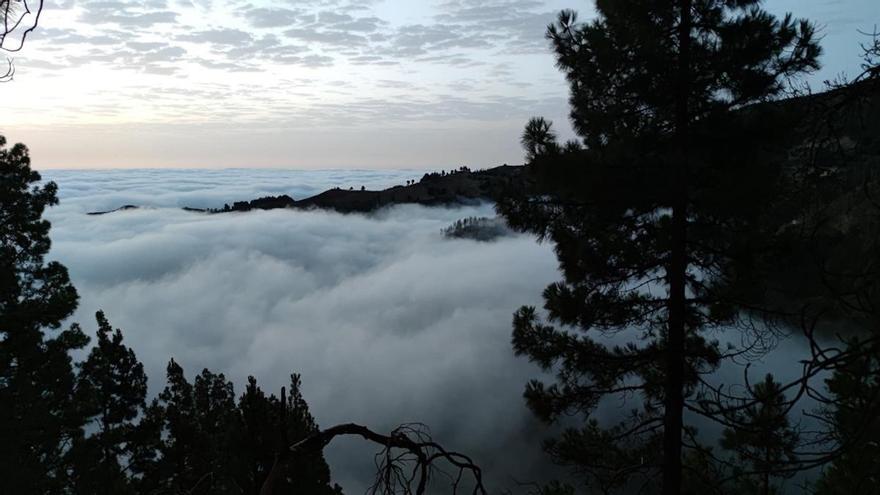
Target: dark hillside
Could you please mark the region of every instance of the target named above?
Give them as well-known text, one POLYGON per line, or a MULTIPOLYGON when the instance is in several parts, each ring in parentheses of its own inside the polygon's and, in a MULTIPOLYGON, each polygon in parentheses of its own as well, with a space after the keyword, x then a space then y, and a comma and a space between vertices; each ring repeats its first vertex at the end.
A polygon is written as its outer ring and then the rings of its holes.
POLYGON ((361 190, 334 188, 311 197, 296 201, 288 196, 266 197, 246 202, 236 202, 232 206, 215 212, 244 211, 255 209, 296 208, 312 208, 329 209, 341 212, 368 212, 387 205, 410 203, 429 205, 460 204, 483 200, 492 200, 510 186, 521 180, 521 172, 524 167, 505 165, 485 170, 473 171, 465 167, 448 173, 427 173, 417 182, 406 185, 399 185, 380 191, 361 190))

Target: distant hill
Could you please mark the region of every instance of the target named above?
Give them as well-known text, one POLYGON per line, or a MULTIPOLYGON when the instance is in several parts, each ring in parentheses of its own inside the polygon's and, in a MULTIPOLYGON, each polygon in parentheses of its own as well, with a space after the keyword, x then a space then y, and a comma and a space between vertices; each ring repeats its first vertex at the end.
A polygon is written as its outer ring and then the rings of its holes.
POLYGON ((139 209, 139 206, 135 205, 127 204, 112 210, 88 212, 87 215, 102 215, 120 211, 124 211, 128 210, 139 209))
MULTIPOLYGON (((409 203, 421 204, 427 206, 465 204, 495 199, 509 187, 519 185, 523 180, 523 166, 504 165, 488 169, 473 171, 465 167, 449 172, 427 173, 417 182, 405 185, 397 185, 380 191, 334 188, 297 201, 289 195, 267 196, 248 201, 238 201, 220 208, 205 209, 184 207, 186 211, 210 213, 223 213, 290 208, 299 209, 327 209, 345 213, 357 212, 364 213, 389 205, 409 203)), ((140 208, 135 205, 126 205, 113 210, 89 212, 88 215, 99 215, 140 208)))
POLYGON ((245 202, 237 202, 212 212, 219 213, 260 209, 264 210, 281 208, 316 209, 328 209, 344 213, 355 212, 369 212, 381 207, 396 204, 413 203, 431 206, 436 205, 463 204, 484 200, 492 200, 510 186, 521 181, 523 167, 504 165, 484 170, 472 171, 465 167, 446 173, 427 173, 417 182, 406 185, 399 185, 379 191, 333 188, 316 195, 297 201, 289 196, 264 197, 245 202))
MULTIPOLYGON (((852 216, 864 211, 864 184, 877 185, 880 165, 880 120, 875 117, 880 111, 880 83, 875 79, 844 90, 837 90, 768 103, 777 109, 796 130, 782 149, 794 175, 807 162, 821 162, 829 173, 837 176, 836 184, 826 187, 826 194, 840 199, 831 207, 839 213, 839 221, 833 223, 844 229, 851 223, 852 216)), ((316 195, 298 200, 286 195, 261 197, 253 200, 236 202, 214 209, 183 208, 189 211, 212 213, 238 212, 287 208, 302 209, 327 209, 345 213, 355 212, 366 213, 388 205, 411 203, 430 206, 464 204, 485 200, 492 201, 512 188, 527 189, 531 182, 527 167, 504 165, 474 172, 465 167, 449 172, 427 173, 417 182, 394 186, 380 191, 333 188, 316 195)), ((126 205, 114 210, 88 213, 94 215, 134 209, 137 205, 126 205)), ((782 210, 778 212, 782 222, 795 212, 782 210)))

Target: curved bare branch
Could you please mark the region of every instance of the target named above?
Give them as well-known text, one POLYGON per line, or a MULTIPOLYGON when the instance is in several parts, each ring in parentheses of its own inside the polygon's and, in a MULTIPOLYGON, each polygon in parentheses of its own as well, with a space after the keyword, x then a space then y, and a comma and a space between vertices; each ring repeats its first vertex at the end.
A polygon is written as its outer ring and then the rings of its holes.
POLYGON ((275 482, 279 479, 286 463, 320 452, 334 439, 341 436, 357 436, 381 446, 382 450, 377 456, 377 476, 370 493, 388 495, 399 493, 407 495, 424 495, 429 479, 438 461, 443 461, 457 470, 457 474, 451 477, 453 494, 458 492, 463 475, 469 472, 473 480, 472 494, 477 495, 486 495, 482 479, 482 470, 467 455, 447 450, 432 440, 424 425, 414 424, 401 425, 388 435, 377 433, 362 425, 349 423, 338 425, 316 432, 302 440, 293 444, 286 450, 278 454, 271 470, 261 489, 260 495, 272 495, 275 482))

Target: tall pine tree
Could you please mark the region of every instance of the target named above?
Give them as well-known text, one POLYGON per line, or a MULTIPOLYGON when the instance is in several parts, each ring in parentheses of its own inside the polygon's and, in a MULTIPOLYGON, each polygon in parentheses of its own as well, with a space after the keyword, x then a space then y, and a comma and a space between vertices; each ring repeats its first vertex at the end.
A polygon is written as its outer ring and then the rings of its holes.
MULTIPOLYGON (((318 427, 301 393, 301 377, 294 373, 291 377, 289 392, 283 402, 274 395, 266 396, 258 386, 255 379, 251 376, 245 392, 238 401, 244 425, 241 461, 246 462, 245 477, 242 486, 251 486, 254 494, 259 492, 275 460, 276 453, 318 431, 318 427)), ((273 493, 288 494, 329 495, 341 493, 341 487, 330 482, 330 471, 322 453, 318 452, 285 465, 283 472, 273 487, 273 493)))
POLYGON ((790 477, 794 473, 786 469, 795 459, 795 451, 798 444, 798 435, 789 421, 787 413, 789 404, 778 382, 773 379, 772 375, 767 374, 764 380, 750 388, 750 395, 743 408, 728 412, 730 422, 737 426, 726 428, 723 432, 721 443, 722 447, 735 452, 740 462, 735 464, 735 475, 740 483, 738 492, 768 495, 779 493, 779 487, 771 482, 775 472, 780 477, 790 477))
MULTIPOLYGON (((835 442, 845 447, 840 456, 836 458, 826 467, 817 483, 815 493, 822 495, 834 495, 855 494, 880 495, 880 473, 877 468, 880 457, 880 408, 880 349, 875 345, 870 352, 860 356, 837 369, 827 383, 834 401, 828 412, 835 442)), ((854 339, 850 346, 858 344, 854 339)))
POLYGON ((816 68, 819 51, 809 22, 776 18, 760 9, 759 0, 597 0, 597 19, 581 25, 572 11, 563 11, 547 33, 570 86, 571 122, 580 140, 559 144, 548 121, 533 118, 523 134, 531 186, 499 202, 499 209, 512 226, 554 242, 564 279, 545 289, 546 324, 532 307, 522 307, 514 316, 513 348, 557 375, 557 384, 529 383, 525 394, 530 408, 549 422, 568 412, 586 413, 585 427, 569 430, 546 447, 559 462, 575 465, 604 489, 661 478, 664 494, 677 494, 681 491, 684 413, 704 375, 714 371, 726 354, 716 342, 705 339, 706 329, 728 327, 737 320, 739 293, 749 272, 749 250, 758 248, 765 237, 755 226, 774 198, 781 170, 775 153, 785 127, 768 111, 773 107, 753 105, 781 95, 785 79, 816 68), (632 400, 630 411, 614 423, 599 422, 593 413, 611 396, 632 400))
POLYGON ((80 366, 77 391, 77 400, 90 415, 95 431, 90 435, 75 439, 69 455, 73 472, 71 487, 76 493, 89 494, 116 494, 135 493, 127 472, 127 466, 137 448, 136 419, 144 412, 147 389, 147 377, 133 350, 124 345, 121 330, 112 328, 103 312, 99 311, 96 316, 98 326, 97 343, 91 350, 86 360, 80 366))
POLYGON ((85 346, 89 340, 76 324, 60 332, 61 322, 75 310, 78 297, 64 266, 56 262, 45 262, 50 247, 49 222, 41 218, 46 207, 57 204, 56 187, 52 182, 41 184, 41 176, 31 169, 27 147, 20 144, 5 149, 5 139, 0 135, 0 440, 0 478, 7 493, 59 493, 67 483, 67 470, 64 462, 65 446, 81 433, 84 417, 79 404, 74 398, 76 380, 72 360, 68 352, 85 346))
POLYGON ((159 491, 204 493, 196 489, 200 482, 206 482, 199 487, 203 490, 209 487, 213 473, 208 466, 212 463, 208 460, 216 454, 207 450, 209 446, 206 437, 199 423, 193 385, 188 382, 184 374, 183 368, 172 359, 167 366, 167 383, 165 388, 159 395, 158 401, 152 411, 162 419, 149 418, 153 421, 161 421, 162 433, 156 472, 143 474, 150 482, 158 484, 159 491))

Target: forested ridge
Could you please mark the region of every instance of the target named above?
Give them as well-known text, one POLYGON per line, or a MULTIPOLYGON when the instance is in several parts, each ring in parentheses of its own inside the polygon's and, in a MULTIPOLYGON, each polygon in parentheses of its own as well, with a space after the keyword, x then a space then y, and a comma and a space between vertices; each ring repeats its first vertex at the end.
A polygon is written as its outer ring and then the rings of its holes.
MULTIPOLYGON (((824 184, 826 198, 837 194, 842 201, 860 185, 863 175, 880 154, 880 145, 876 137, 880 131, 871 117, 877 108, 876 88, 869 82, 860 82, 859 89, 839 87, 824 88, 816 94, 805 94, 795 91, 773 102, 761 103, 737 109, 741 113, 767 112, 770 106, 779 126, 792 128, 772 152, 791 174, 797 174, 806 160, 814 160, 808 154, 820 152, 816 147, 821 139, 824 158, 839 166, 847 164, 847 181, 835 188, 828 184, 824 184), (856 93, 858 97, 847 97, 856 93)), ((351 187, 336 187, 299 200, 288 195, 267 196, 245 201, 232 201, 216 208, 182 208, 187 211, 218 213, 281 209, 323 209, 347 213, 369 213, 381 208, 401 204, 419 204, 427 206, 444 206, 471 203, 475 201, 494 201, 509 195, 511 190, 520 190, 531 185, 534 179, 525 165, 506 165, 474 170, 463 166, 456 170, 426 173, 419 179, 378 191, 351 187)), ((89 212, 91 216, 136 209, 141 206, 126 204, 112 210, 89 212)), ((796 211, 780 210, 781 214, 797 215, 796 211)))

